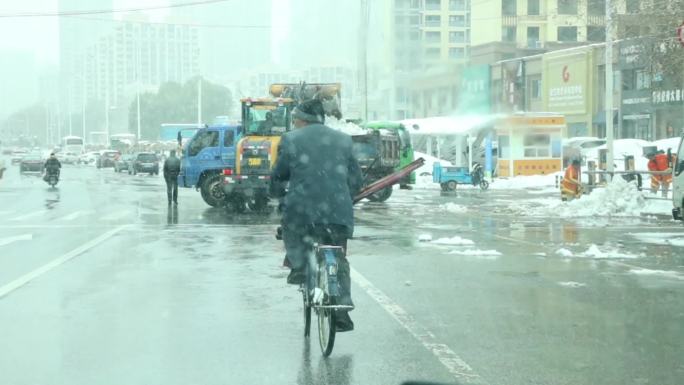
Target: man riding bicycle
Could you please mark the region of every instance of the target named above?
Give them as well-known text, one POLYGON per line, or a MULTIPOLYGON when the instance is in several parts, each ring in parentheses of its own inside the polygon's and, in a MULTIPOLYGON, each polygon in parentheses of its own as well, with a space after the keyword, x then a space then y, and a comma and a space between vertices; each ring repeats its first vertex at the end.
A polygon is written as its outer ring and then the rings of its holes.
MULTIPOLYGON (((292 269, 286 281, 291 284, 300 284, 305 281, 307 257, 311 250, 313 240, 328 245, 343 247, 345 256, 339 260, 338 277, 340 284, 340 304, 353 306, 351 298, 351 286, 348 262, 346 258, 347 240, 352 237, 354 224, 353 211, 353 197, 362 186, 362 176, 358 164, 352 153, 352 141, 349 136, 324 125, 325 113, 322 103, 315 99, 300 104, 292 113, 295 130, 284 134, 279 145, 278 156, 271 178, 271 194, 283 198, 282 235, 286 250, 286 263, 292 269), (287 193, 284 187, 288 183, 287 193)), ((346 311, 337 311, 337 332, 353 330, 353 323, 346 311)))

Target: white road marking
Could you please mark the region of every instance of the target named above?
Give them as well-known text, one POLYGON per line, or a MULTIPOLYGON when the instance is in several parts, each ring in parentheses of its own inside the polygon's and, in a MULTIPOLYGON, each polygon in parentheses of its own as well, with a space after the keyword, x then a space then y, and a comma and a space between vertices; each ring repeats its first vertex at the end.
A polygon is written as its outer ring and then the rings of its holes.
POLYGON ((82 216, 87 215, 93 212, 94 211, 87 210, 83 210, 81 211, 77 211, 64 217, 60 218, 60 220, 67 221, 71 221, 76 219, 82 216))
POLYGON ((127 211, 122 211, 113 213, 106 216, 102 217, 102 220, 107 221, 112 221, 116 220, 121 219, 131 214, 133 212, 125 210, 127 211))
POLYGON ((23 286, 33 280, 55 268, 87 251, 112 237, 127 227, 127 225, 121 225, 105 233, 67 253, 36 269, 24 275, 5 285, 0 288, 0 298, 23 286))
POLYGON ((45 210, 41 210, 37 211, 19 216, 11 219, 11 221, 20 221, 28 219, 42 215, 48 211, 45 210))
POLYGON ((23 235, 14 236, 10 237, 0 238, 0 246, 4 246, 19 241, 23 241, 32 240, 32 234, 21 234, 23 235))
POLYGON ((485 384, 484 380, 462 359, 448 346, 437 341, 434 334, 422 326, 409 314, 406 311, 353 268, 351 268, 351 276, 353 280, 393 318, 429 351, 435 356, 455 379, 462 383, 477 384, 485 384))

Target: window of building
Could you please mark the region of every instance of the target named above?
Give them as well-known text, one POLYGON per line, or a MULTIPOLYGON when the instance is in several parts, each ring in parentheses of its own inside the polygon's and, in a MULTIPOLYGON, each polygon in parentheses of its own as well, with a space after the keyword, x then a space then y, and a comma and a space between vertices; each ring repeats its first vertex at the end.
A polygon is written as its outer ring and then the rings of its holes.
POLYGON ((639 12, 640 8, 640 0, 626 0, 626 12, 629 13, 635 13, 639 12))
POLYGON ((622 70, 622 90, 624 91, 628 91, 636 89, 636 75, 635 70, 622 70))
POLYGON ((516 40, 516 27, 507 26, 502 28, 502 41, 505 42, 515 42, 516 40))
POLYGON ((425 0, 425 9, 431 11, 437 11, 441 9, 441 0, 425 0))
POLYGON ((395 2, 397 10, 398 9, 404 9, 409 8, 410 4, 410 0, 396 0, 395 2))
POLYGON ((507 16, 513 16, 517 15, 517 0, 502 0, 502 15, 507 16))
POLYGON ((449 0, 449 10, 452 11, 465 11, 465 0, 449 0))
POLYGON ((588 26, 587 29, 587 41, 594 42, 604 42, 606 39, 605 29, 604 27, 592 26, 588 26))
POLYGON ((395 24, 398 25, 404 25, 407 19, 405 16, 401 15, 396 15, 395 18, 395 24))
POLYGON ((449 48, 449 58, 452 59, 460 59, 465 57, 465 49, 461 47, 453 47, 449 48))
POLYGON ((409 36, 410 40, 415 41, 421 40, 420 39, 420 31, 414 30, 410 32, 409 36))
POLYGON ((527 5, 527 14, 530 15, 540 15, 540 0, 528 0, 527 5))
POLYGON ((450 31, 449 34, 449 42, 452 43, 464 43, 465 41, 465 32, 463 31, 450 31))
POLYGON ((649 89, 651 86, 651 77, 649 73, 645 70, 637 70, 635 73, 635 81, 636 89, 640 90, 645 89, 649 89))
POLYGON ((550 143, 551 145, 550 135, 546 134, 530 134, 524 136, 524 156, 527 158, 531 158, 550 157, 550 143))
POLYGON ((532 27, 527 27, 527 37, 528 47, 532 48, 536 48, 539 44, 540 38, 540 27, 536 26, 532 27))
POLYGON ((409 19, 410 24, 412 27, 419 26, 420 22, 420 16, 416 15, 414 16, 410 16, 409 19))
POLYGON ((541 79, 533 79, 531 80, 530 81, 530 96, 532 100, 537 100, 541 99, 541 79))
POLYGON ((563 15, 577 15, 578 13, 578 0, 558 0, 558 14, 563 15))
POLYGON ((587 5, 587 11, 588 15, 593 16, 600 16, 605 15, 605 10, 606 4, 605 0, 588 0, 587 5))
POLYGON ((438 59, 440 56, 440 49, 438 48, 428 48, 425 50, 425 54, 426 58, 433 59, 438 59))
POLYGON ((406 102, 406 95, 407 97, 406 89, 401 87, 397 87, 395 91, 396 102, 398 103, 402 103, 406 102))
POLYGON ((426 15, 425 18, 425 26, 428 27, 440 27, 441 23, 441 17, 438 15, 426 15))
POLYGON ((463 15, 450 15, 449 18, 449 26, 454 27, 464 27, 465 25, 465 16, 463 15))
POLYGON ((425 39, 427 42, 434 43, 439 43, 441 40, 441 34, 440 32, 432 31, 427 31, 425 34, 425 39))
POLYGON ((557 34, 558 34, 558 38, 557 40, 561 42, 576 42, 577 40, 577 27, 575 26, 570 27, 568 26, 561 26, 563 27, 558 27, 557 34))

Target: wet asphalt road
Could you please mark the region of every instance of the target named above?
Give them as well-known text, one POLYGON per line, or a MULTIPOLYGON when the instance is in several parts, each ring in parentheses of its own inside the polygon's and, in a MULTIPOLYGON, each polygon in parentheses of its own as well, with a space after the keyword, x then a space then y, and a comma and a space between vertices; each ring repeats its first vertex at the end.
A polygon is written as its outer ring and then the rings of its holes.
POLYGON ((410 379, 483 384, 639 384, 680 385, 684 376, 684 247, 643 243, 632 234, 665 232, 684 237, 684 227, 667 219, 637 218, 615 220, 534 218, 508 211, 509 202, 534 198, 525 192, 465 190, 454 196, 442 196, 435 190, 398 191, 386 204, 365 204, 357 207, 357 238, 350 243, 356 331, 339 335, 331 358, 322 359, 316 340, 302 338, 301 300, 295 288, 284 283, 287 272, 280 265, 284 249, 273 237, 277 216, 235 215, 206 207, 195 190, 181 190, 179 209, 167 209, 162 178, 126 175, 88 167, 66 166, 57 190, 51 190, 36 176, 19 176, 14 166, 0 183, 0 279, 0 384, 397 384, 410 379), (579 254, 591 244, 607 246, 639 258, 561 258, 555 251, 562 247, 579 254), (428 233, 433 240, 458 236, 474 242, 470 247, 417 241, 428 233), (452 201, 468 208, 461 214, 447 212, 442 205, 452 201), (472 255, 468 250, 496 250, 500 255, 472 255))

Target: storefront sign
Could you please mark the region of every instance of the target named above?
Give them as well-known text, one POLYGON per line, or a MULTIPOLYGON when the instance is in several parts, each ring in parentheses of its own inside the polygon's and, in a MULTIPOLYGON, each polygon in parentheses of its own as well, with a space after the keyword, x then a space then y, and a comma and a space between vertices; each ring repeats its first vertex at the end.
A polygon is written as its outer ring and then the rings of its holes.
POLYGON ((588 79, 590 72, 589 68, 590 62, 590 51, 583 51, 569 55, 544 57, 544 63, 543 82, 545 85, 545 105, 547 110, 567 114, 586 114, 588 107, 588 79))
POLYGON ((674 103, 681 103, 684 99, 684 89, 677 89, 675 90, 657 90, 652 92, 652 96, 653 104, 674 103))

